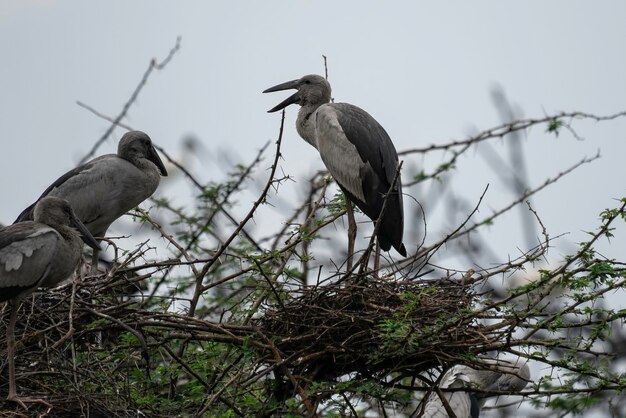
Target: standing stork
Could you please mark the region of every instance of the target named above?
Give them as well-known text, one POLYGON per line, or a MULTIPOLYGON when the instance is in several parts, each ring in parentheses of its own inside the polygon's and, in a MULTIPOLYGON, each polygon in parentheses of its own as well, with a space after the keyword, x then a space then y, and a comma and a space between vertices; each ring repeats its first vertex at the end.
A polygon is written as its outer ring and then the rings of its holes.
POLYGON ((403 240, 403 208, 401 178, 396 172, 398 167, 398 154, 389 136, 382 126, 370 115, 359 107, 346 103, 330 103, 331 95, 331 87, 327 80, 318 75, 307 75, 299 79, 283 83, 267 89, 263 93, 292 89, 298 91, 273 108, 268 112, 275 112, 284 108, 291 104, 301 105, 296 122, 297 133, 307 142, 318 150, 325 165, 346 197, 348 220, 348 271, 352 270, 352 259, 356 234, 356 224, 351 203, 354 202, 372 221, 380 223, 377 235, 377 248, 374 268, 378 269, 379 247, 388 252, 392 246, 403 256, 407 255, 403 240), (385 209, 381 218, 381 212, 385 203, 385 209))
MULTIPOLYGON (((124 134, 118 145, 117 154, 108 154, 100 156, 62 175, 44 191, 37 201, 24 210, 16 219, 15 223, 33 219, 33 209, 38 201, 47 196, 57 196, 65 199, 70 203, 76 214, 93 236, 104 237, 110 225, 117 219, 152 195, 156 190, 160 181, 160 176, 167 176, 167 172, 148 135, 140 131, 131 131, 124 134)), ((94 250, 92 269, 96 269, 98 258, 98 250, 94 250)))
POLYGON ((82 248, 81 235, 84 242, 95 250, 99 248, 97 242, 78 218, 67 201, 61 198, 48 196, 39 200, 34 208, 34 221, 26 221, 0 229, 0 302, 11 301, 11 312, 6 334, 9 375, 9 389, 7 399, 18 403, 26 409, 25 403, 32 402, 47 404, 43 399, 22 398, 17 395, 15 377, 15 340, 14 333, 19 301, 39 287, 52 287, 71 276, 81 259, 82 248))
POLYGON ((451 368, 442 378, 439 387, 454 389, 468 388, 467 392, 459 389, 459 391, 441 392, 441 396, 435 392, 430 393, 425 405, 423 415, 416 413, 411 417, 436 418, 447 418, 451 415, 447 412, 447 406, 457 418, 476 418, 480 417, 480 411, 485 402, 485 395, 471 391, 472 388, 485 391, 519 392, 526 386, 530 377, 530 371, 526 360, 520 358, 515 361, 485 359, 484 361, 491 369, 478 370, 464 365, 458 365, 451 368), (442 396, 446 404, 442 400, 442 396))

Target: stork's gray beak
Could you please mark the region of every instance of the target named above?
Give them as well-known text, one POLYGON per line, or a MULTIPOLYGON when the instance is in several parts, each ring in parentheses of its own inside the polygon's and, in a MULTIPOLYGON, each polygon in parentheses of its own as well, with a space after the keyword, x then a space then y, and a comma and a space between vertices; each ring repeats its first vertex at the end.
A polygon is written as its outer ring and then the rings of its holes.
POLYGON ((292 89, 297 89, 298 85, 299 79, 295 79, 297 80, 293 80, 279 84, 275 86, 269 88, 263 91, 263 93, 267 93, 272 92, 285 90, 292 89))
MULTIPOLYGON (((263 93, 266 93, 291 89, 297 89, 299 80, 294 80, 279 84, 273 87, 271 87, 263 91, 263 93)), ((268 111, 270 113, 283 109, 288 106, 295 103, 299 103, 300 99, 298 91, 291 96, 286 99, 282 102, 268 111)))
POLYGON ((157 167, 161 173, 162 176, 167 176, 168 174, 166 169, 155 148, 151 145, 148 151, 148 159, 154 163, 157 167))
POLYGON ((72 211, 70 217, 70 221, 72 226, 76 228, 81 234, 81 238, 83 242, 95 250, 100 250, 99 244, 88 230, 84 225, 72 211))

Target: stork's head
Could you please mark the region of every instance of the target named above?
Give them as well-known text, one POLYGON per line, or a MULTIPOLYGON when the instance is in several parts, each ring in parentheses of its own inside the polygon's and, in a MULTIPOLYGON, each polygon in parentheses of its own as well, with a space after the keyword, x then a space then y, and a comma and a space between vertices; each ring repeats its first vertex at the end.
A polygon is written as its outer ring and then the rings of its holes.
POLYGON ((78 218, 67 200, 58 197, 50 196, 45 196, 38 201, 34 208, 34 221, 54 227, 67 226, 77 229, 85 243, 91 247, 99 250, 98 242, 94 238, 84 225, 78 218))
POLYGON ((162 176, 167 176, 167 172, 165 167, 156 150, 153 145, 149 136, 143 132, 139 131, 130 131, 124 134, 118 145, 118 156, 127 160, 133 163, 138 160, 143 158, 148 160, 155 164, 162 176))
POLYGON ((267 89, 263 93, 273 92, 290 89, 296 89, 298 91, 267 112, 275 112, 295 103, 304 106, 310 105, 317 106, 330 102, 331 96, 331 87, 327 80, 319 75, 311 74, 298 79, 283 83, 267 89))

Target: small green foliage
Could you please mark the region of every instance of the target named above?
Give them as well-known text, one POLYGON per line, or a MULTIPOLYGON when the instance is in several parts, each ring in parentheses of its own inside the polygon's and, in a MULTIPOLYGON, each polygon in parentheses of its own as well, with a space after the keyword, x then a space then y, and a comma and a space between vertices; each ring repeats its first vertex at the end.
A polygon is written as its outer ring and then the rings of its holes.
POLYGON ((421 170, 421 171, 413 177, 414 181, 418 183, 423 181, 429 178, 429 177, 424 170, 421 170))
POLYGON ((342 212, 346 210, 346 204, 345 195, 341 192, 337 192, 333 197, 326 207, 329 212, 332 216, 335 216, 342 212))
POLYGON ((548 133, 554 133, 557 138, 558 138, 560 129, 563 125, 563 121, 561 119, 555 118, 551 120, 550 120, 546 129, 547 134, 548 133))
POLYGON ((494 218, 489 218, 482 222, 483 225, 488 226, 492 226, 494 224, 493 219, 494 218))
POLYGON ((443 172, 452 170, 456 168, 456 165, 454 161, 448 161, 450 162, 443 163, 438 166, 436 170, 436 174, 437 172, 438 174, 443 172))
POLYGON ((320 221, 315 221, 313 225, 311 224, 302 224, 297 227, 297 231, 302 241, 310 242, 317 238, 318 236, 315 229, 319 224, 320 221))
POLYGON ((403 316, 405 320, 407 316, 418 307, 420 302, 423 297, 427 297, 437 291, 437 287, 427 287, 422 289, 420 293, 416 294, 411 292, 405 292, 399 297, 407 302, 402 309, 395 313, 394 316, 403 316))

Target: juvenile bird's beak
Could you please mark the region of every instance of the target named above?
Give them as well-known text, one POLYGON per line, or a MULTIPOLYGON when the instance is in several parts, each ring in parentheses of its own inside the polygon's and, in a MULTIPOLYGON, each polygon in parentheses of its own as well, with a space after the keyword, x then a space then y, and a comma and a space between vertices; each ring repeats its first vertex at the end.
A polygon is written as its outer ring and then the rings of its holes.
POLYGON ((81 238, 83 242, 95 250, 100 250, 99 244, 84 225, 72 211, 70 218, 70 222, 72 226, 76 228, 81 234, 81 238))
MULTIPOLYGON (((299 103, 300 99, 299 92, 296 92, 291 96, 286 99, 268 111, 270 113, 283 109, 288 106, 295 103, 299 103)), ((291 89, 297 89, 299 80, 294 80, 279 84, 273 87, 271 87, 263 91, 263 93, 266 93, 291 89)))
POLYGON ((166 176, 168 175, 167 171, 154 146, 150 146, 149 150, 148 151, 148 159, 154 163, 157 167, 161 173, 162 176, 166 176))

